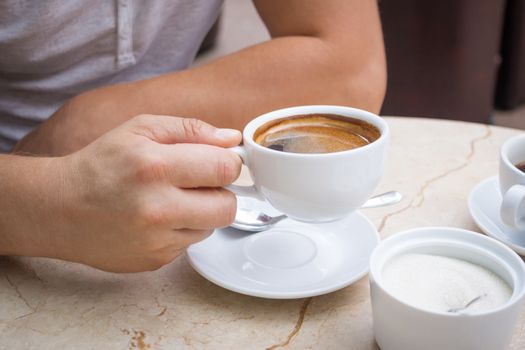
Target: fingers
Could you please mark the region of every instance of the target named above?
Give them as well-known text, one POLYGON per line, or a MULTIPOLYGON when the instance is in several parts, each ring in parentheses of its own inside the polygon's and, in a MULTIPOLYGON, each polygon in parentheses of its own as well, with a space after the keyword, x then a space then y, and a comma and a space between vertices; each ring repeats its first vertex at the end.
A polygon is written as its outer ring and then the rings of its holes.
POLYGON ((134 149, 133 160, 129 165, 137 181, 144 183, 153 183, 164 182, 176 187, 185 188, 208 187, 220 187, 234 182, 239 176, 242 166, 242 162, 239 156, 229 150, 214 146, 198 144, 186 144, 164 145, 153 144, 142 150, 134 149))
POLYGON ((144 182, 151 181, 166 180, 176 187, 188 188, 203 187, 217 187, 229 184, 236 180, 240 173, 241 167, 241 159, 236 154, 224 148, 233 146, 239 143, 241 139, 240 131, 229 129, 219 129, 201 121, 195 119, 148 115, 141 115, 131 120, 127 126, 132 133, 143 136, 156 142, 152 143, 148 142, 140 147, 133 148, 134 159, 137 161, 135 174, 139 180, 144 182))
POLYGON ((240 175, 242 164, 240 157, 231 151, 223 148, 213 146, 196 144, 178 144, 176 145, 163 145, 161 153, 162 157, 167 163, 167 176, 171 184, 177 187, 185 188, 208 187, 220 187, 234 182, 240 175))
POLYGON ((148 218, 150 218, 149 224, 167 226, 174 229, 208 230, 228 226, 233 222, 236 212, 236 198, 234 194, 224 189, 220 188, 181 189, 173 188, 171 192, 165 193, 162 205, 157 201, 158 206, 152 209, 158 212, 149 211, 148 218))
POLYGON ((240 131, 232 129, 220 129, 215 127, 200 120, 191 118, 182 118, 169 116, 147 115, 141 115, 134 118, 124 125, 132 128, 135 134, 139 134, 159 143, 167 144, 184 143, 197 143, 213 145, 221 147, 232 147, 240 143, 242 136, 240 131))
POLYGON ((178 225, 183 225, 180 227, 195 229, 209 229, 225 227, 232 223, 236 215, 237 201, 235 195, 229 191, 221 188, 213 189, 206 189, 202 188, 191 190, 192 189, 182 190, 184 194, 180 197, 185 201, 186 205, 180 206, 175 218, 178 225))

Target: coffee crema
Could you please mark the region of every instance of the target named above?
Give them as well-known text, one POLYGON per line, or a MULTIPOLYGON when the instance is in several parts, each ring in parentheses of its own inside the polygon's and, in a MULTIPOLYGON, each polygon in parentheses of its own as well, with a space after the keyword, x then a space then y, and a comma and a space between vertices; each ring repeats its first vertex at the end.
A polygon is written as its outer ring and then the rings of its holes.
POLYGON ((520 169, 520 171, 525 173, 525 161, 521 161, 523 162, 520 162, 514 165, 519 171, 520 169))
POLYGON ((379 138, 381 134, 378 128, 368 122, 353 118, 329 114, 310 114, 308 115, 299 115, 267 122, 257 129, 253 137, 255 142, 265 147, 280 151, 294 153, 331 153, 349 150, 364 146, 371 143, 379 138))

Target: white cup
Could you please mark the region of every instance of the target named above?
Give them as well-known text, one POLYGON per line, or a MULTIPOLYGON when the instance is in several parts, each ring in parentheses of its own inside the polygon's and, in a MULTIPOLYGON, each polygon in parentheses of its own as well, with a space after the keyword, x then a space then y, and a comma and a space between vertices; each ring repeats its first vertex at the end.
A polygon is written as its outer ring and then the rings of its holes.
POLYGON ((372 195, 382 177, 389 138, 389 129, 385 121, 373 113, 353 108, 337 106, 318 105, 294 107, 277 110, 258 117, 248 123, 243 132, 243 146, 232 148, 241 158, 250 171, 254 186, 243 186, 233 185, 226 187, 239 195, 250 196, 266 200, 276 209, 297 220, 308 222, 325 222, 340 219, 357 209, 372 195), (283 152, 264 147, 254 142, 253 136, 258 128, 269 121, 298 115, 319 114, 330 114, 362 120, 376 126, 381 134, 378 139, 367 145, 346 151, 318 154, 304 154, 283 152))
POLYGON ((478 233, 460 229, 441 227, 429 227, 416 229, 397 234, 383 241, 374 251, 371 256, 369 278, 371 290, 371 301, 373 313, 373 325, 375 339, 382 350, 407 350, 414 349, 437 350, 451 349, 472 350, 505 350, 510 343, 525 296, 525 265, 521 258, 512 250, 498 241, 478 233), (398 299, 386 289, 382 274, 384 268, 393 258, 408 253, 414 253, 446 256, 467 261, 489 269, 503 279, 513 289, 510 299, 502 305, 493 309, 469 313, 459 313, 428 311, 406 303, 398 299))
POLYGON ((514 165, 525 161, 525 135, 518 135, 506 141, 501 149, 500 155, 499 178, 500 189, 502 196, 502 201, 500 211, 502 221, 509 226, 521 230, 525 230, 525 174, 514 165))

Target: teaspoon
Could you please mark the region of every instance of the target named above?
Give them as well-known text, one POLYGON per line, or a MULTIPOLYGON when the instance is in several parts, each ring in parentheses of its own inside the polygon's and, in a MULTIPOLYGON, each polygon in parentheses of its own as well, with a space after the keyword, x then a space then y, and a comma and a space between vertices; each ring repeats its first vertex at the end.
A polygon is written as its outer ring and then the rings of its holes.
POLYGON ((475 303, 486 296, 486 294, 484 294, 476 297, 470 301, 464 306, 459 308, 453 308, 446 311, 453 313, 457 313, 465 310, 473 304, 475 303))
MULTIPOLYGON (((288 217, 284 214, 276 216, 271 216, 255 209, 245 208, 238 208, 234 222, 230 226, 237 229, 245 231, 256 232, 267 230, 280 221, 288 217)), ((371 198, 362 205, 361 209, 368 208, 372 208, 385 206, 397 203, 402 199, 401 193, 394 191, 389 191, 371 198)))

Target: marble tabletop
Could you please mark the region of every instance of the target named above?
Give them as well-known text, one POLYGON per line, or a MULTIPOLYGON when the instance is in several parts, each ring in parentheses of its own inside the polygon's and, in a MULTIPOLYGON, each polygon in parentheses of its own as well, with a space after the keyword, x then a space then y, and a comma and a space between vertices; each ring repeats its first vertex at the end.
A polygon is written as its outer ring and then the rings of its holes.
MULTIPOLYGON (((276 349, 378 349, 373 337, 368 280, 366 276, 347 288, 322 296, 296 300, 269 300, 241 295, 221 288, 205 280, 190 267, 186 257, 182 256, 170 264, 154 272, 134 274, 110 274, 77 264, 38 258, 0 258, 0 349, 276 349)), ((393 133, 386 173, 376 193, 394 189, 403 193, 405 199, 393 206, 362 211, 375 224, 383 238, 407 229, 423 226, 450 226, 479 231, 468 213, 467 198, 472 187, 482 180, 497 173, 498 149, 504 141, 520 131, 516 130, 470 123, 412 118, 387 118, 393 133)), ((525 349, 525 309, 523 311, 510 348, 514 350, 525 349)), ((244 172, 240 181, 246 181, 248 175, 244 172)))

